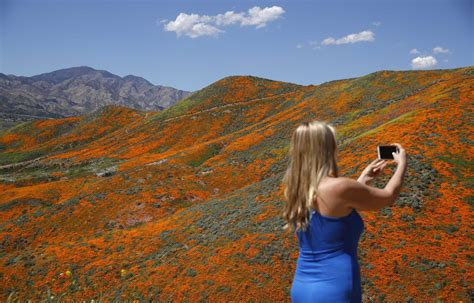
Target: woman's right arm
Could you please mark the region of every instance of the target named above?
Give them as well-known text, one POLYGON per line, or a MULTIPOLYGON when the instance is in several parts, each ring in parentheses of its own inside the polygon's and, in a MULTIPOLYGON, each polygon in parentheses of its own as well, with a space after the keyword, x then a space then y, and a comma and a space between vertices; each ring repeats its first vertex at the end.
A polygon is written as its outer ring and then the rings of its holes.
POLYGON ((394 154, 394 160, 397 164, 397 168, 394 174, 384 188, 381 189, 364 184, 352 179, 343 177, 341 178, 335 188, 342 201, 341 202, 347 206, 359 210, 368 210, 366 211, 377 210, 392 205, 398 197, 403 181, 407 166, 406 153, 402 146, 397 143, 393 144, 398 146, 399 152, 394 154))

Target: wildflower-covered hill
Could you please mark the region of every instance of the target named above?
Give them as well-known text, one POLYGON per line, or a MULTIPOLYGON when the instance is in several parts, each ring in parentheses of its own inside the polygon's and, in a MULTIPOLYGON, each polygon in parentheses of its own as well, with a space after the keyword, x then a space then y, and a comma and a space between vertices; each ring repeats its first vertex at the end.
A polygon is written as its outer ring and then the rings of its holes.
MULTIPOLYGON (((23 123, 0 133, 0 300, 38 300, 50 297, 68 299, 127 299, 191 302, 261 302, 288 301, 298 252, 296 235, 282 229, 285 223, 280 215, 284 203, 281 182, 286 165, 291 132, 302 122, 317 118, 336 125, 339 144, 338 163, 342 175, 356 179, 367 164, 375 158, 377 144, 400 142, 406 149, 409 157, 407 174, 401 194, 394 205, 375 212, 360 212, 366 223, 359 250, 365 302, 430 301, 437 298, 443 301, 469 300, 472 295, 472 185, 474 67, 446 70, 414 71, 380 71, 361 77, 305 86, 248 76, 232 76, 219 80, 162 112, 144 112, 119 106, 107 106, 83 116, 23 123)), ((391 175, 392 165, 373 186, 383 187, 391 175)))

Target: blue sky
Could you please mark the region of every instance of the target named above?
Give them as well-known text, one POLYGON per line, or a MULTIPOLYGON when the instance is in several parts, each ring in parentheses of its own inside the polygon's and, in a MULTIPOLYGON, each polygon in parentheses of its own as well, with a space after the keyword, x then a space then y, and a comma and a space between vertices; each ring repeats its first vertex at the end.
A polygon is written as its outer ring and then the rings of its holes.
POLYGON ((248 75, 301 84, 318 84, 332 80, 356 77, 380 70, 444 69, 473 65, 473 2, 468 0, 355 1, 232 1, 228 0, 204 1, 84 0, 50 1, 0 0, 1 73, 29 76, 69 67, 84 65, 109 71, 120 76, 131 74, 143 77, 153 83, 191 91, 200 89, 224 77, 232 75, 248 75))

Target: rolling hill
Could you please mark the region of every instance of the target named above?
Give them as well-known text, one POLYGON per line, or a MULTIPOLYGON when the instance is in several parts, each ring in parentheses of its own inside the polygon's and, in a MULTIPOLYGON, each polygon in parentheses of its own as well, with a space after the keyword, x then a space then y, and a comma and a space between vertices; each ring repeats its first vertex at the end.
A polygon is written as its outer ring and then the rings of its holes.
MULTIPOLYGON (((52 295, 56 298, 83 300, 104 298, 192 302, 265 302, 288 301, 298 253, 296 236, 282 229, 285 223, 280 216, 284 202, 281 182, 286 166, 291 133, 301 122, 312 119, 326 120, 336 126, 339 146, 338 163, 342 175, 356 179, 367 164, 376 157, 376 145, 399 141, 408 152, 407 176, 400 196, 394 205, 375 212, 360 212, 366 226, 359 246, 364 302, 386 302, 467 301, 473 296, 472 244, 473 184, 473 135, 474 66, 454 69, 417 71, 380 71, 361 77, 305 86, 251 76, 226 77, 198 91, 175 105, 158 112, 146 112, 117 105, 109 105, 81 116, 25 122, 0 133, 0 299, 40 300, 52 295)), ((391 166, 374 185, 380 187, 389 181, 391 166)))

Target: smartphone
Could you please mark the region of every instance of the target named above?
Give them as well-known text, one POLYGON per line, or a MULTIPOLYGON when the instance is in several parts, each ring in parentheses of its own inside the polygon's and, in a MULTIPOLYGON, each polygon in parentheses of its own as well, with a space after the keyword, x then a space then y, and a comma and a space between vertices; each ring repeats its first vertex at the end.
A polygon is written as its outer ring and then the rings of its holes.
POLYGON ((382 159, 393 160, 394 158, 392 154, 392 152, 398 152, 398 147, 395 145, 378 145, 377 147, 378 155, 378 159, 382 159))

